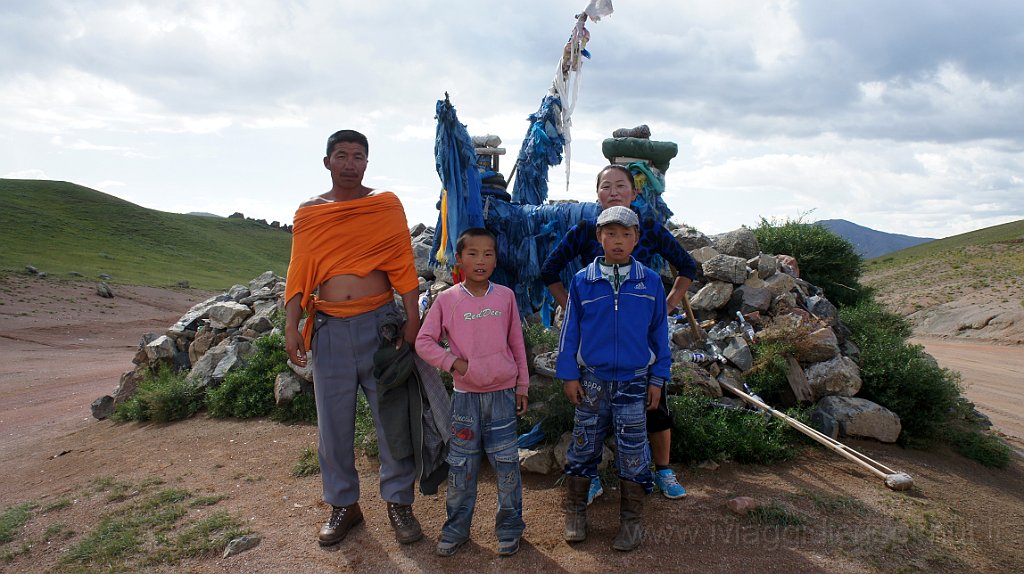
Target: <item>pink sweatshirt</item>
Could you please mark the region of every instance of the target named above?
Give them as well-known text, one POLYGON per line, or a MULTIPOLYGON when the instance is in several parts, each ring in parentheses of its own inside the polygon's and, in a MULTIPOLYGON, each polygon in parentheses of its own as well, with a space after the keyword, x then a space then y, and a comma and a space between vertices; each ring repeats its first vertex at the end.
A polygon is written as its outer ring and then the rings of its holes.
POLYGON ((436 368, 451 372, 456 358, 465 358, 469 366, 464 376, 453 371, 454 385, 458 391, 479 392, 491 392, 515 387, 516 394, 527 395, 529 379, 524 339, 514 293, 505 286, 492 283, 484 297, 474 297, 461 283, 440 293, 425 317, 416 340, 416 350, 420 357, 436 368), (450 348, 446 351, 439 343, 445 338, 450 348))

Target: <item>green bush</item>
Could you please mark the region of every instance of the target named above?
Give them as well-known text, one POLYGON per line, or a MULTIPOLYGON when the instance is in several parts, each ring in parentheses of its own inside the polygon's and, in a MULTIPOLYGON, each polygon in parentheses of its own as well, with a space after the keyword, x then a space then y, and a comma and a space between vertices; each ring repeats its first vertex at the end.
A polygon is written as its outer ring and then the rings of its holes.
POLYGON ((557 350, 558 346, 559 333, 555 330, 544 327, 544 325, 537 323, 528 323, 523 328, 524 342, 528 353, 535 355, 557 350))
POLYGON ((791 355, 793 351, 792 345, 782 340, 768 340, 762 339, 752 347, 754 355, 753 367, 744 374, 744 379, 758 395, 762 397, 769 405, 778 405, 782 403, 782 397, 788 393, 792 394, 787 375, 788 368, 787 355, 791 355))
POLYGON ((707 460, 730 460, 742 463, 770 464, 791 459, 796 454, 795 433, 783 422, 775 418, 767 419, 761 414, 744 409, 727 409, 715 406, 709 398, 695 391, 685 390, 682 395, 669 395, 669 407, 673 414, 674 426, 672 433, 671 460, 678 463, 692 463, 707 460))
POLYGON ((1004 469, 1009 466, 1012 453, 1012 448, 994 434, 975 429, 954 428, 949 436, 955 449, 964 456, 980 463, 985 466, 1004 469))
POLYGON ((271 415, 275 408, 275 401, 273 392, 275 379, 277 375, 287 369, 287 357, 283 336, 278 333, 259 338, 254 341, 255 351, 249 356, 245 365, 229 373, 221 385, 208 391, 207 404, 210 415, 216 417, 227 417, 248 418, 271 415))
POLYGON ((156 374, 147 374, 141 382, 137 391, 131 398, 118 406, 112 416, 114 420, 122 422, 131 421, 144 421, 167 422, 189 418, 204 406, 204 391, 187 379, 185 373, 174 372, 170 367, 161 367, 156 374))
POLYGON ((575 418, 575 406, 571 404, 564 394, 562 381, 557 379, 544 386, 531 388, 530 393, 528 410, 523 416, 519 417, 519 433, 525 433, 540 421, 542 430, 545 434, 544 444, 556 444, 563 433, 573 429, 575 418))
POLYGON ((867 288, 859 284, 861 273, 862 259, 857 253, 854 245, 821 225, 804 223, 800 220, 770 221, 762 217, 754 232, 763 253, 792 255, 798 260, 801 278, 824 290, 826 297, 839 307, 854 304, 870 293, 867 288))
POLYGON ((875 402, 889 409, 900 417, 902 430, 899 441, 903 444, 936 438, 948 423, 960 397, 958 375, 935 364, 924 352, 921 346, 910 344, 905 340, 910 330, 904 319, 887 311, 874 301, 866 301, 857 305, 843 308, 840 312, 841 320, 852 330, 851 338, 861 350, 861 378, 863 384, 858 396, 875 402))
POLYGON ((284 423, 317 423, 317 414, 315 396, 311 393, 301 393, 297 395, 289 402, 275 407, 271 414, 272 420, 284 423))

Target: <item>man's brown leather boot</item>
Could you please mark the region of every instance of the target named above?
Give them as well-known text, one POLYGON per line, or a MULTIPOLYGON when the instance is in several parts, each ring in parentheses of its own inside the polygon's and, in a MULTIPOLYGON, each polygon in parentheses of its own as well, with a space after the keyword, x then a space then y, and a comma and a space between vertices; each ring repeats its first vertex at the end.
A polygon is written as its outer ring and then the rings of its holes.
POLYGON ((420 540, 423 536, 421 528, 419 523, 413 514, 411 505, 405 505, 389 502, 387 505, 387 512, 392 526, 395 532, 397 541, 402 544, 409 544, 420 540))
POLYGON ((330 546, 341 542, 346 536, 351 528, 363 521, 363 517, 358 502, 349 506, 333 506, 329 520, 323 525, 319 532, 318 541, 321 546, 330 546))

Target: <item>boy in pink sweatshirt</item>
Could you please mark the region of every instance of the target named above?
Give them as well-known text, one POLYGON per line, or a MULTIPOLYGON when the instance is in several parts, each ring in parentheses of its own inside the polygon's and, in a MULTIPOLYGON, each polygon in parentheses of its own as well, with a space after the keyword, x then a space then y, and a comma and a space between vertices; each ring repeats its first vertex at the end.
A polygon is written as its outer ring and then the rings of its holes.
POLYGON ((416 351, 427 363, 453 374, 455 391, 452 398, 452 436, 449 446, 448 462, 450 467, 447 494, 447 518, 435 552, 442 556, 452 556, 469 538, 471 521, 476 501, 477 481, 482 456, 486 453, 497 476, 498 506, 495 524, 499 556, 509 556, 517 553, 525 526, 522 516, 522 488, 517 445, 517 414, 526 413, 529 378, 524 340, 514 293, 508 288, 488 281, 496 266, 497 248, 495 235, 483 228, 471 228, 461 234, 456 243, 456 260, 465 278, 461 283, 439 294, 426 316, 416 339, 416 351), (447 350, 440 345, 447 340, 447 350))

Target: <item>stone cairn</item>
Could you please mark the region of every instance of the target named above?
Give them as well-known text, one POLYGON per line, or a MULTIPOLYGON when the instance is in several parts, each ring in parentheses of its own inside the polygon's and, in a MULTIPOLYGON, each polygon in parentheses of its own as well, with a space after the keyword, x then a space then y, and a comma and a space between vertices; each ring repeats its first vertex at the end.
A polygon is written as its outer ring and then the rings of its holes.
MULTIPOLYGON (((112 394, 99 397, 92 405, 92 415, 99 420, 108 417, 116 407, 132 397, 146 375, 155 373, 161 368, 170 368, 176 371, 188 371, 187 378, 201 388, 217 386, 230 371, 244 364, 245 359, 254 351, 251 341, 274 331, 272 317, 283 305, 285 279, 268 271, 251 280, 248 285, 235 285, 225 292, 210 298, 194 306, 162 334, 150 333, 144 334, 133 359, 134 368, 122 374, 118 385, 112 394)), ((297 377, 306 382, 301 387, 311 384, 312 376, 307 369, 294 368, 303 375, 297 377)), ((298 386, 299 382, 289 377, 278 377, 298 386)))
MULTIPOLYGON (((795 356, 788 358, 789 404, 815 402, 811 420, 819 430, 835 438, 853 436, 894 443, 901 430, 899 418, 886 408, 856 396, 861 386, 858 365, 859 351, 838 317, 837 310, 817 287, 797 277, 788 258, 761 253, 753 231, 745 228, 710 237, 688 226, 677 226, 671 232, 696 261, 699 273, 690 290, 693 313, 721 356, 716 358, 704 341, 694 341, 686 317, 670 319, 670 336, 673 353, 673 390, 693 384, 721 403, 742 407, 741 399, 723 396, 721 381, 742 389, 745 374, 754 364, 749 342, 735 321, 739 312, 756 333, 778 330, 796 334, 800 340, 795 356), (706 354, 698 363, 689 359, 692 350, 706 354)), ((134 394, 146 373, 152 373, 162 366, 189 371, 187 378, 200 387, 216 386, 253 351, 252 340, 274 332, 272 316, 283 309, 284 279, 268 271, 244 285, 238 285, 193 307, 163 334, 145 333, 133 360, 135 368, 124 373, 114 393, 93 402, 93 415, 101 420, 134 394)), ((410 230, 423 313, 440 292, 453 285, 450 273, 436 273, 428 264, 434 229, 419 223, 410 230)), ((524 470, 543 473, 559 472, 571 432, 566 432, 554 448, 520 451, 524 470)), ((291 400, 299 393, 312 393, 312 373, 289 362, 290 369, 280 374, 275 383, 275 398, 280 405, 291 400)), ((531 388, 553 384, 557 350, 530 349, 531 388)), ((613 453, 607 452, 604 461, 611 460, 613 453)), ((535 314, 526 320, 539 321, 535 314)))

